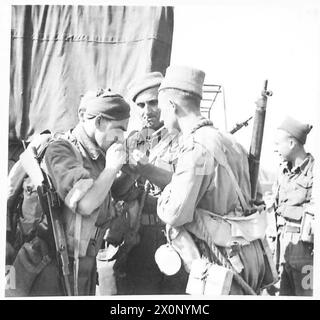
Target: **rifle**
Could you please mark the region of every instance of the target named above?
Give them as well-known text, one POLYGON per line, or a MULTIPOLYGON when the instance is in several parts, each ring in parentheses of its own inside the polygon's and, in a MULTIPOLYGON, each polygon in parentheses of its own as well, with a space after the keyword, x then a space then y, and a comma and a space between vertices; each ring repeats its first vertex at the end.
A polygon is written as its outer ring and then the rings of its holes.
POLYGON ((24 169, 29 176, 36 187, 41 207, 48 220, 49 229, 52 233, 55 241, 56 256, 59 272, 62 273, 63 283, 62 282, 65 295, 72 296, 68 275, 70 274, 69 267, 69 262, 66 239, 62 224, 59 218, 60 214, 61 202, 51 182, 50 178, 41 168, 38 161, 36 148, 31 149, 26 149, 20 156, 21 163, 24 169))
POLYGON ((248 122, 254 117, 252 116, 251 115, 248 119, 240 123, 236 123, 236 125, 231 129, 232 130, 228 133, 233 134, 240 130, 242 127, 247 126, 248 126, 248 122))
POLYGON ((263 92, 262 90, 261 95, 262 96, 256 103, 256 108, 254 120, 252 137, 251 142, 249 156, 249 168, 250 174, 251 192, 251 196, 252 202, 256 200, 257 187, 258 181, 259 168, 261 152, 265 119, 267 100, 268 96, 272 96, 272 91, 268 91, 267 88, 268 84, 268 80, 265 80, 263 92))

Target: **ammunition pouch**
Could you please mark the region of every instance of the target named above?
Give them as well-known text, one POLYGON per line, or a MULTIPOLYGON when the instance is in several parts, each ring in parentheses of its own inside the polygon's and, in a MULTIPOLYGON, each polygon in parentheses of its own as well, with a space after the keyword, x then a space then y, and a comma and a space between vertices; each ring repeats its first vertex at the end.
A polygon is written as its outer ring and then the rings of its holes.
POLYGON ((290 233, 297 234, 297 235, 301 241, 309 243, 313 243, 314 241, 313 227, 314 221, 314 216, 313 214, 308 212, 309 211, 303 211, 301 219, 301 222, 299 221, 300 222, 293 220, 286 219, 284 225, 280 227, 280 231, 284 233, 290 233))
POLYGON ((314 243, 314 230, 313 232, 314 224, 314 216, 313 214, 308 212, 309 211, 305 211, 303 215, 302 221, 301 224, 301 239, 303 242, 314 243))
POLYGON ((286 233, 300 233, 301 231, 301 224, 299 223, 294 223, 287 221, 289 222, 286 222, 283 228, 283 231, 286 233))

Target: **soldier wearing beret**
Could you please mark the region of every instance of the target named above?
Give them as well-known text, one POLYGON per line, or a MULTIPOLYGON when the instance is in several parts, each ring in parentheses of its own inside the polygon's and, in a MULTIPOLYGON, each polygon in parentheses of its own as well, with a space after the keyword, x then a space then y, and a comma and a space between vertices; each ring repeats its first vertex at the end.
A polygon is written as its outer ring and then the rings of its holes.
POLYGON ((135 80, 129 86, 130 97, 137 107, 142 124, 142 129, 131 134, 127 140, 130 154, 129 165, 124 166, 122 175, 115 183, 113 187, 113 194, 115 198, 125 200, 129 205, 138 199, 138 210, 142 208, 141 217, 136 217, 140 226, 138 234, 139 242, 130 251, 127 255, 124 278, 117 277, 117 289, 119 294, 175 294, 184 293, 185 287, 184 282, 179 280, 187 275, 182 273, 173 278, 169 278, 162 274, 155 262, 154 255, 158 247, 165 243, 165 236, 163 232, 164 225, 157 216, 156 211, 157 200, 162 190, 169 182, 177 160, 178 141, 176 135, 169 135, 166 129, 158 131, 164 124, 160 120, 160 111, 158 107, 158 89, 164 76, 159 72, 150 72, 135 80), (147 194, 143 198, 140 191, 137 198, 137 190, 142 190, 148 185, 147 194))
POLYGON ((275 152, 278 153, 282 161, 279 177, 275 187, 276 192, 274 205, 276 214, 278 234, 278 246, 277 262, 280 268, 280 295, 299 296, 307 296, 312 295, 312 289, 304 279, 312 271, 313 261, 313 242, 303 239, 303 220, 305 211, 310 203, 313 183, 313 171, 314 159, 312 155, 306 152, 304 146, 308 134, 313 127, 302 123, 288 116, 281 124, 276 132, 275 145, 275 152))
MULTIPOLYGON (((82 98, 79 110, 79 116, 80 120, 77 126, 49 144, 45 154, 43 163, 63 204, 61 210, 61 217, 65 230, 69 260, 70 274, 69 278, 73 294, 86 295, 94 295, 96 286, 96 256, 101 246, 105 232, 114 214, 114 209, 110 193, 112 184, 125 161, 125 150, 123 146, 124 134, 127 128, 131 108, 121 95, 100 89, 96 92, 90 91, 82 98)), ((60 285, 59 276, 54 266, 51 262, 37 277, 33 285, 31 295, 63 295, 60 285)))
MULTIPOLYGON (((221 133, 215 128, 210 120, 203 118, 200 112, 200 104, 202 96, 202 88, 205 75, 203 71, 183 66, 169 66, 166 75, 159 89, 159 104, 161 111, 161 116, 165 126, 170 131, 178 131, 182 133, 183 142, 181 146, 175 171, 170 182, 163 191, 158 201, 157 214, 168 226, 179 234, 182 230, 186 230, 192 237, 200 252, 200 256, 205 256, 209 261, 218 263, 219 255, 215 255, 210 246, 212 242, 219 248, 222 255, 231 259, 233 266, 255 293, 259 293, 265 277, 265 262, 261 243, 251 232, 250 228, 246 228, 248 234, 238 232, 238 237, 234 238, 229 229, 220 230, 222 221, 229 218, 246 221, 245 212, 250 206, 250 182, 247 155, 243 147, 237 143, 231 135, 221 133)), ((233 280, 228 290, 229 294, 247 294, 244 290, 233 280)), ((186 247, 185 257, 189 255, 186 247)))

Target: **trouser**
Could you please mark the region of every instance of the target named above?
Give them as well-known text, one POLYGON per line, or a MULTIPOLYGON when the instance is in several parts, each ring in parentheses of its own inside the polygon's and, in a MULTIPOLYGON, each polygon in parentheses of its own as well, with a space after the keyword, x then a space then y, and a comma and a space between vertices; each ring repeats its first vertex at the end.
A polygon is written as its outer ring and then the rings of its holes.
MULTIPOLYGON (((259 294, 262 287, 264 283, 266 269, 265 266, 266 261, 265 260, 263 250, 259 240, 255 240, 248 245, 241 247, 240 246, 239 257, 244 267, 240 275, 247 284, 258 294, 259 294)), ((229 295, 244 295, 245 293, 238 283, 233 279, 229 295)))
POLYGON ((280 295, 287 296, 312 296, 313 294, 312 284, 313 268, 313 244, 301 241, 300 238, 300 233, 285 232, 283 231, 280 236, 281 257, 280 258, 280 295))
POLYGON ((166 243, 165 236, 163 232, 164 226, 155 224, 153 225, 141 225, 139 232, 140 236, 140 241, 129 253, 126 260, 125 273, 124 277, 116 276, 117 288, 117 293, 120 295, 134 295, 173 294, 184 294, 187 282, 188 275, 182 267, 177 274, 169 277, 161 273, 155 261, 154 256, 158 247, 166 243))

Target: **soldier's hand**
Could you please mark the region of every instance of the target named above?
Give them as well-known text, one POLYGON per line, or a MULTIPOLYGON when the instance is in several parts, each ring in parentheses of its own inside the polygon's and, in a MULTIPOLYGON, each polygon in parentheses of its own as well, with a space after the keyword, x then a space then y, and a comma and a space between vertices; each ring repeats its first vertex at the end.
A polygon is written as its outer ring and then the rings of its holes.
POLYGON ((137 148, 138 144, 140 143, 142 139, 141 140, 141 135, 139 131, 135 130, 131 132, 130 133, 126 139, 126 146, 129 150, 133 150, 133 149, 137 148))
POLYGON ((266 208, 267 210, 272 209, 273 209, 273 208, 275 201, 275 197, 272 193, 272 192, 267 191, 267 193, 266 191, 263 197, 264 203, 265 201, 266 208))
POLYGON ((27 150, 28 149, 30 149, 30 150, 34 148, 39 152, 39 151, 44 145, 45 144, 50 140, 51 136, 51 134, 41 134, 34 136, 34 137, 28 146, 27 150))
POLYGON ((255 103, 258 108, 262 108, 265 104, 264 100, 262 99, 264 98, 259 98, 255 103))
POLYGON ((108 149, 106 153, 105 165, 106 169, 109 169, 114 170, 118 172, 121 168, 125 162, 126 158, 126 153, 123 144, 117 143, 113 143, 108 149))
POLYGON ((150 139, 152 132, 150 129, 145 128, 140 131, 135 130, 131 132, 128 136, 126 140, 126 145, 129 155, 133 150, 137 149, 141 151, 142 152, 146 153, 146 151, 150 149, 150 139))
POLYGON ((145 153, 144 153, 139 150, 135 149, 132 153, 133 164, 136 165, 145 165, 149 162, 148 159, 148 158, 145 153))

